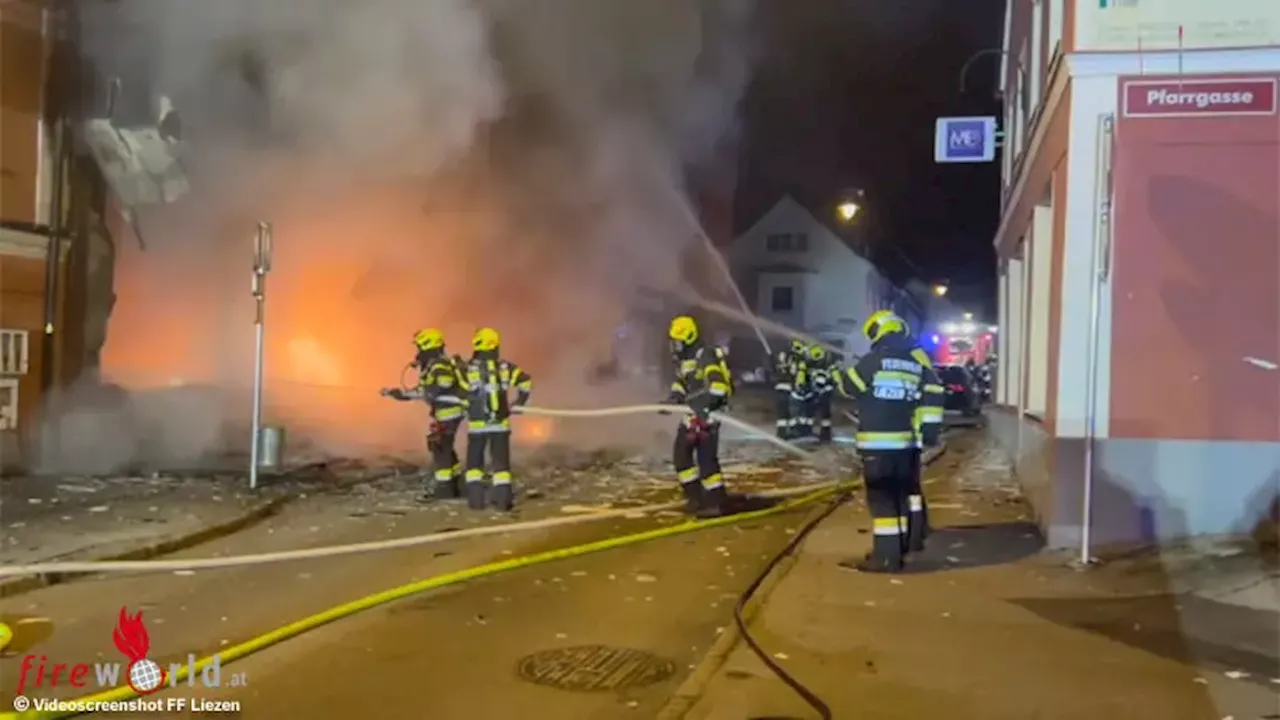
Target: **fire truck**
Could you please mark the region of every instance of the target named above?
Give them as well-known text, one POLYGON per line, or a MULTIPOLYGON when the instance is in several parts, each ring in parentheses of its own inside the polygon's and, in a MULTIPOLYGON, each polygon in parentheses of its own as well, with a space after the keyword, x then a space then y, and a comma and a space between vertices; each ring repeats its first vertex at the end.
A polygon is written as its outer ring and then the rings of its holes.
POLYGON ((971 359, 974 365, 982 365, 993 359, 996 353, 996 336, 997 328, 970 322, 962 323, 943 323, 933 338, 936 348, 934 354, 937 365, 966 365, 971 359))

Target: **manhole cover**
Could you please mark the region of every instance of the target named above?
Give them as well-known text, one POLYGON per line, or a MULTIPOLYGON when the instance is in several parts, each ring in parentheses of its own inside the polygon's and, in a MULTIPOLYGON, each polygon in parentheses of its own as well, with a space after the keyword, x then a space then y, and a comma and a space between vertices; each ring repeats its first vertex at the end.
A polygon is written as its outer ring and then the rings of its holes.
POLYGON ((517 670, 520 677, 536 684, 568 690, 589 692, 594 691, 607 691, 653 684, 671 677, 676 670, 673 662, 644 651, 598 645, 591 645, 547 650, 530 655, 520 660, 517 670))

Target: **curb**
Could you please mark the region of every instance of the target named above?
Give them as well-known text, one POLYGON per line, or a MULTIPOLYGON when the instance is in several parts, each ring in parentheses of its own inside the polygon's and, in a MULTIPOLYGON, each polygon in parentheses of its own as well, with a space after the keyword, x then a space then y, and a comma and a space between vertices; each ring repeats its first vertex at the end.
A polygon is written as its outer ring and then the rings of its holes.
MULTIPOLYGON (((736 623, 731 622, 716 640, 703 658, 657 714, 654 720, 682 720, 702 697, 707 686, 715 675, 724 665, 741 640, 741 636, 736 623)), ((769 597, 798 561, 801 553, 796 552, 780 561, 751 597, 744 608, 743 617, 745 624, 750 625, 769 597)), ((921 460, 923 465, 930 465, 947 453, 947 446, 945 442, 930 456, 921 460)), ((822 508, 817 508, 807 517, 812 517, 822 512, 822 508)))
MULTIPOLYGON (((88 559, 93 562, 131 561, 148 560, 186 550, 236 533, 254 526, 276 515, 289 503, 307 496, 340 491, 385 478, 377 476, 344 479, 316 488, 308 488, 275 497, 260 503, 226 521, 206 526, 183 535, 163 539, 123 552, 88 559)), ((0 599, 5 599, 47 587, 83 578, 94 573, 66 573, 22 577, 7 581, 0 581, 0 599)), ((315 465, 305 465, 285 472, 286 476, 299 470, 311 468, 315 465)))
MULTIPOLYGON (((217 524, 204 527, 186 534, 161 540, 130 550, 106 556, 93 558, 94 561, 127 561, 146 560, 188 549, 235 533, 253 526, 279 513, 282 508, 297 496, 285 496, 268 500, 235 517, 217 524)), ((39 589, 76 580, 93 573, 69 573, 65 574, 51 574, 23 577, 0 583, 0 599, 9 598, 39 589)))
MULTIPOLYGON (((656 715, 654 720, 681 720, 701 698, 706 686, 727 661, 741 639, 741 635, 735 622, 731 622, 716 639, 704 657, 656 715)), ((775 589, 788 574, 799 559, 799 553, 789 555, 776 565, 743 608, 743 619, 749 625, 775 589)), ((824 509, 818 508, 809 513, 805 521, 819 514, 824 509)))

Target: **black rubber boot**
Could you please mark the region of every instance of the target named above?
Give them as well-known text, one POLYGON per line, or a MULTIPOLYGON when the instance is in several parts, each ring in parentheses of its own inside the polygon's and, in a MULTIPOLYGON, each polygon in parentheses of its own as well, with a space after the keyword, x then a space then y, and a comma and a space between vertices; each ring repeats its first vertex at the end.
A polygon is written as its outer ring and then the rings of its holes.
POLYGON ((432 495, 435 500, 446 500, 455 499, 461 496, 460 482, 458 478, 452 478, 447 480, 436 480, 432 489, 432 495))
POLYGON ((833 429, 829 426, 822 426, 819 431, 818 440, 819 444, 830 444, 833 440, 833 429))
POLYGON ((512 483, 502 483, 492 485, 489 490, 489 500, 491 505, 499 511, 507 512, 512 510, 514 506, 514 489, 512 483))
POLYGON ((840 567, 866 573, 896 573, 902 571, 904 565, 902 559, 888 559, 876 557, 873 553, 869 553, 860 560, 848 560, 837 563, 840 567))
POLYGON ((482 480, 466 481, 466 496, 469 509, 476 510, 484 510, 486 506, 486 483, 482 480))
POLYGON ((725 487, 721 486, 709 489, 702 489, 702 502, 696 514, 698 518, 706 519, 720 517, 726 514, 728 497, 725 487))
POLYGON ((697 514, 702 506, 702 489, 699 481, 695 480, 694 481, 681 484, 682 492, 685 498, 685 512, 692 515, 697 514))

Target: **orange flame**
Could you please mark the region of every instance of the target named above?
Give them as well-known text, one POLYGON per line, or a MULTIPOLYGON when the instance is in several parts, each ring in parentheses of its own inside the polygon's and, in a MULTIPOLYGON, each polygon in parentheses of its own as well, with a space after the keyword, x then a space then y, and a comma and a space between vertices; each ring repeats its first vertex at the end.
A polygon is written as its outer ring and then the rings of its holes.
POLYGON ((133 662, 146 658, 150 645, 149 635, 145 625, 141 618, 142 614, 141 610, 131 617, 127 612, 127 608, 121 607, 118 622, 112 634, 112 638, 116 648, 133 662))

